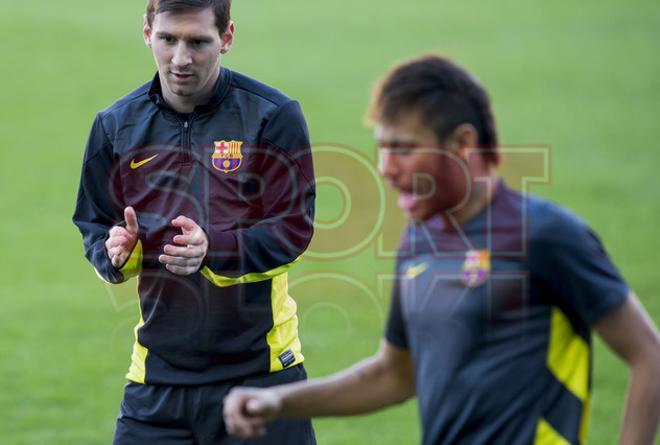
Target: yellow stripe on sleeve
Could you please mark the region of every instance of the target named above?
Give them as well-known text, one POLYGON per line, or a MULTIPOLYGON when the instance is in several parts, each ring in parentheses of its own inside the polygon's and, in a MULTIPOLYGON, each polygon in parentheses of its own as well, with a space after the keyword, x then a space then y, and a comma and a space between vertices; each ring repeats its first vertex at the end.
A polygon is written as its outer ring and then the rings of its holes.
POLYGON ((125 280, 129 279, 140 274, 142 270, 142 264, 143 252, 141 240, 138 239, 136 245, 130 255, 126 262, 118 271, 122 274, 125 280))

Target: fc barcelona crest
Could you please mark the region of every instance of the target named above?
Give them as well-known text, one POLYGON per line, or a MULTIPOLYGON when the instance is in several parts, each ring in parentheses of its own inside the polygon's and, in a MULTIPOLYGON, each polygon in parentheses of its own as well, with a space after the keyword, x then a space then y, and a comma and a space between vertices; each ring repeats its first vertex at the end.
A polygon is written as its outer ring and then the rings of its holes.
POLYGON ((462 280, 465 285, 469 287, 477 287, 484 283, 489 277, 491 267, 490 262, 490 256, 488 250, 471 250, 466 253, 466 257, 462 269, 462 280))
POLYGON ((233 172, 240 168, 243 160, 243 156, 241 152, 242 141, 222 141, 214 141, 215 149, 212 158, 212 164, 215 169, 226 173, 233 172))

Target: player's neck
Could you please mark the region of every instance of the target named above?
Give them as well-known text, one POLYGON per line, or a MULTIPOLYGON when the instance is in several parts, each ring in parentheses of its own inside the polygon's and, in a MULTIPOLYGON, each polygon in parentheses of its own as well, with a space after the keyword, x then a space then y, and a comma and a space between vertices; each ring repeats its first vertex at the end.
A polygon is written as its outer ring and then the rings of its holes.
MULTIPOLYGON (((166 103, 176 112, 182 114, 192 114, 196 106, 206 103, 210 98, 215 90, 217 82, 219 78, 219 69, 218 71, 218 75, 208 81, 203 89, 193 96, 182 96, 174 94, 166 87, 162 89, 163 97, 166 103)), ((163 85, 162 80, 160 85, 163 85)))
POLYGON ((445 227, 451 227, 455 224, 463 225, 483 210, 491 201, 500 183, 500 179, 494 171, 489 171, 488 175, 479 177, 472 182, 470 195, 464 206, 457 210, 441 215, 444 223, 445 227))

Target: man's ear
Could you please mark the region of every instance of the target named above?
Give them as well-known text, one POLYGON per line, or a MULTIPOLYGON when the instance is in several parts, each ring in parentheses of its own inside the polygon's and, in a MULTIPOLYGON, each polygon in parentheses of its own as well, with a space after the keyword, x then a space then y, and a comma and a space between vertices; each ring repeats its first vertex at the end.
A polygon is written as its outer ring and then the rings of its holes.
POLYGON ((463 159, 466 160, 469 149, 475 149, 478 145, 478 134, 476 129, 471 123, 462 123, 452 133, 449 139, 449 146, 456 150, 458 155, 463 159))
POLYGON ((149 24, 148 19, 146 14, 144 15, 143 26, 143 36, 145 43, 147 47, 151 48, 152 44, 151 42, 152 36, 152 30, 150 25, 149 24))
POLYGON ((233 43, 235 30, 235 24, 231 20, 225 32, 221 36, 222 43, 221 46, 221 54, 225 54, 229 52, 233 43))

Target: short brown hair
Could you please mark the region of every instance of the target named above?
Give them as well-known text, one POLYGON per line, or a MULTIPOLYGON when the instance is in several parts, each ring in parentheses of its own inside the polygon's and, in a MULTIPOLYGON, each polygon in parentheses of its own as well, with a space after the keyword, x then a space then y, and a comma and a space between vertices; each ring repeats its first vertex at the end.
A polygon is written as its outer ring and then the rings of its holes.
POLYGON ((146 12, 147 22, 152 27, 154 16, 160 13, 169 12, 174 14, 187 12, 197 10, 201 10, 211 7, 214 12, 216 25, 221 35, 226 31, 231 19, 230 11, 231 7, 231 0, 147 0, 146 12))
POLYGON ((435 132, 439 143, 443 143, 453 130, 463 123, 471 123, 478 133, 478 143, 486 160, 495 164, 499 162, 498 144, 495 122, 487 92, 472 75, 446 58, 436 55, 426 55, 396 65, 382 78, 375 85, 367 118, 370 123, 392 123, 404 113, 413 112, 421 113, 422 122, 435 132))

